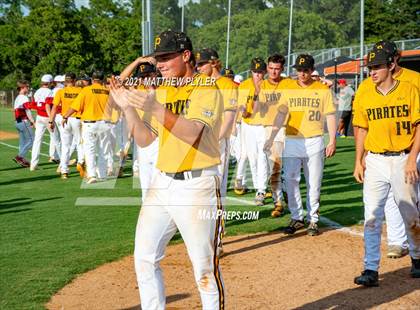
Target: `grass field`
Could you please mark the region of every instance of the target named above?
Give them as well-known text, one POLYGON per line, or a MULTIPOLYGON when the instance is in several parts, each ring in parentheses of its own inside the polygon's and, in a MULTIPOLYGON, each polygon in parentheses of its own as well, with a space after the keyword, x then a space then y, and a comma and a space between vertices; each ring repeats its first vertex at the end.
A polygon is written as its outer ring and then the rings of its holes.
MULTIPOLYGON (((58 290, 78 275, 105 263, 133 253, 134 232, 139 210, 138 205, 107 205, 75 206, 78 197, 119 198, 124 201, 139 197, 140 191, 132 186, 136 183, 128 169, 126 176, 118 180, 106 189, 84 188, 78 174, 73 170, 68 180, 61 180, 56 174, 56 165, 47 163, 47 157, 41 157, 40 170, 33 172, 19 167, 11 160, 18 152, 11 147, 0 143, 1 158, 0 165, 0 214, 1 262, 0 309, 42 309, 44 304, 58 290)), ((353 139, 341 139, 338 143, 337 156, 326 161, 321 200, 321 214, 345 226, 358 224, 363 216, 361 193, 361 186, 356 184, 352 176, 353 156, 353 139)), ((260 211, 259 221, 243 221, 233 220, 227 222, 227 234, 232 235, 277 230, 286 225, 290 217, 289 214, 277 219, 270 218, 271 208, 245 205, 228 205, 227 210, 251 210, 260 211)), ((0 130, 15 132, 11 110, 0 108, 0 130)), ((17 140, 0 141, 13 146, 19 145, 17 140)), ((238 198, 252 201, 253 193, 238 198)), ((47 145, 43 145, 42 153, 47 153, 47 145)), ((236 196, 230 191, 229 196, 236 196)), ((180 239, 177 234, 175 242, 180 239)))

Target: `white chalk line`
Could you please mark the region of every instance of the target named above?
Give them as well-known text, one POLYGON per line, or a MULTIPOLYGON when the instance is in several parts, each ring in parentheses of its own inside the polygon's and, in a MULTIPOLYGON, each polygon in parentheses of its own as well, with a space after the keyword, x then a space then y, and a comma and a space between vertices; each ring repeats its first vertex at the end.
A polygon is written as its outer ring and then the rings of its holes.
MULTIPOLYGON (((1 145, 15 149, 19 149, 19 147, 5 143, 0 141, 0 145, 1 145)), ((49 155, 42 153, 39 154, 46 157, 49 157, 49 155)), ((32 152, 31 149, 30 152, 32 152)))
MULTIPOLYGON (((324 216, 320 216, 319 220, 323 223, 329 227, 333 228, 337 231, 360 237, 363 237, 363 232, 360 232, 347 227, 345 227, 338 223, 332 220, 331 220, 324 216)), ((252 201, 234 197, 227 197, 227 200, 230 200, 235 202, 239 202, 243 204, 249 205, 253 205, 254 207, 255 203, 252 201)))

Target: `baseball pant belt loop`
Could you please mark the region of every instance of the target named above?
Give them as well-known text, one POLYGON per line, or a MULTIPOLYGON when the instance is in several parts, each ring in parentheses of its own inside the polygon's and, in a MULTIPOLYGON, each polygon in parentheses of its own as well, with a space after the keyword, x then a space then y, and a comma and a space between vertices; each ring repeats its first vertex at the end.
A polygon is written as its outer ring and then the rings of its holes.
POLYGON ((371 152, 369 153, 376 154, 384 156, 398 156, 408 154, 410 153, 410 150, 406 149, 401 151, 396 151, 378 152, 371 152))

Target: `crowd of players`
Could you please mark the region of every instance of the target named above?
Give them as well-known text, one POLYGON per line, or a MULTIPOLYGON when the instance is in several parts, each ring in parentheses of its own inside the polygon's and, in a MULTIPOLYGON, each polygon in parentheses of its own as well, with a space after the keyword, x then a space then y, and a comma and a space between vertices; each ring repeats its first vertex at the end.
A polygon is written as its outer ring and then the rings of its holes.
MULTIPOLYGON (((413 262, 412 275, 420 278, 419 227, 418 211, 414 213, 417 197, 407 202, 411 187, 396 186, 398 181, 381 179, 379 183, 387 184, 379 193, 373 184, 383 176, 373 176, 372 170, 382 169, 380 165, 374 169, 366 166, 365 159, 377 164, 384 160, 383 167, 389 168, 389 161, 402 156, 402 176, 407 184, 417 183, 418 174, 413 169, 408 171, 404 169, 410 151, 418 152, 419 143, 413 133, 419 108, 418 95, 408 84, 419 87, 419 74, 398 66, 399 53, 394 43, 380 41, 368 55, 367 63, 373 75, 357 92, 353 108, 354 93, 345 80, 339 80, 339 94, 333 93, 330 81, 320 78, 316 71, 313 57, 306 54, 299 55, 294 66, 297 73, 295 79, 282 75, 286 59, 280 54, 272 54, 267 60, 257 57, 251 60, 249 78, 245 80, 228 68, 223 69, 217 52, 209 48, 196 51, 190 61, 197 73, 213 78, 222 96, 221 128, 218 137, 220 157, 218 171, 221 181, 221 197, 226 198, 229 165, 237 164, 232 182, 235 194, 242 195, 247 192, 246 166, 250 166, 252 187, 255 191, 255 205, 264 206, 271 197, 274 205, 272 216, 278 217, 284 214, 286 203, 291 213, 291 220, 284 233, 293 234, 307 225, 307 234, 313 236, 318 235, 320 196, 325 159, 334 155, 336 150, 336 137, 346 137, 353 109, 357 151, 355 173, 356 181, 365 182, 364 192, 365 212, 365 270, 354 282, 366 286, 376 286, 378 282, 380 227, 384 209, 388 225, 389 257, 398 258, 408 254, 409 245, 413 262), (396 118, 374 106, 370 109, 364 109, 368 104, 363 101, 377 95, 379 101, 390 96, 397 87, 400 98, 409 96, 412 114, 402 111, 401 115, 412 119, 397 122, 397 136, 368 138, 367 128, 372 136, 381 119, 396 118), (299 187, 302 168, 307 187, 306 224, 299 187), (386 81, 392 81, 391 88, 383 92, 374 86, 386 81), (376 83, 375 76, 382 69, 383 81, 376 83), (406 192, 404 197, 392 191, 393 187, 406 192), (398 139, 404 129, 406 136, 404 141, 398 139), (401 149, 392 149, 401 142, 401 149), (340 112, 338 126, 336 111, 340 112), (324 138, 326 122, 327 138, 324 138), (374 155, 380 158, 371 159, 374 155)), ((89 184, 104 180, 108 177, 122 175, 129 148, 133 144, 133 170, 140 178, 143 200, 146 195, 152 178, 155 173, 159 146, 157 140, 144 148, 132 142, 133 126, 129 126, 119 100, 109 95, 113 84, 141 91, 156 91, 156 99, 161 96, 157 90, 163 90, 165 95, 177 89, 171 86, 151 86, 141 81, 161 76, 153 57, 139 57, 118 74, 106 77, 98 70, 89 77, 78 78, 72 73, 54 77, 48 74, 41 77, 41 87, 30 97, 28 81, 18 82, 19 95, 14 102, 15 118, 20 137, 19 153, 13 160, 32 171, 37 170, 43 136, 47 130, 50 134, 49 161, 59 164, 57 170, 63 180, 69 178, 69 166, 75 164, 81 176, 89 184), (31 109, 36 110, 36 120, 32 117, 31 109), (138 83, 129 82, 131 77, 136 77, 138 83), (30 162, 25 158, 32 149, 30 162), (70 159, 76 151, 76 159, 70 159)), ((188 99, 178 107, 166 104, 167 109, 182 115, 188 104, 188 99)), ((184 178, 184 170, 174 172, 173 179, 184 178)), ((155 126, 151 120, 143 122, 153 132, 155 126)), ((141 119, 147 118, 147 110, 137 112, 141 119)), ((395 125, 383 122, 380 129, 395 125)), ((193 177, 194 170, 189 171, 193 177)))

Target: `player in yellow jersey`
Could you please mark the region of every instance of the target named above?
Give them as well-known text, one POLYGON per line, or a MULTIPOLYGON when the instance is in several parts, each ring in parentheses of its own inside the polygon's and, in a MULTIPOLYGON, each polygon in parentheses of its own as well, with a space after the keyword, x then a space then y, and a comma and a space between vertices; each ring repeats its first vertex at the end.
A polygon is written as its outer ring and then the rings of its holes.
MULTIPOLYGON (((385 206, 385 216, 386 224, 388 249, 387 256, 389 258, 399 258, 408 254, 408 243, 403 220, 398 207, 395 202, 392 190, 390 190, 388 196, 387 202, 385 206)), ((383 49, 393 56, 393 61, 395 65, 395 69, 393 74, 393 78, 400 81, 406 81, 411 83, 420 89, 420 73, 399 66, 398 62, 401 56, 401 54, 394 42, 390 41, 380 41, 374 44, 374 49, 383 49)), ((370 77, 363 81, 359 87, 359 94, 365 89, 374 89, 375 85, 370 77)), ((357 105, 359 101, 359 96, 355 96, 354 104, 357 105)), ((357 138, 357 126, 354 130, 355 134, 355 138, 357 138)))
MULTIPOLYGON (((230 79, 221 75, 221 62, 217 53, 214 49, 206 48, 195 53, 196 64, 198 72, 214 78, 217 86, 222 95, 223 101, 223 119, 219 136, 219 149, 221 157, 221 162, 218 168, 221 179, 221 194, 224 203, 227 195, 227 186, 229 167, 230 141, 230 137, 235 120, 237 109, 237 85, 230 79)), ((219 257, 223 255, 222 239, 220 239, 220 243, 218 245, 217 253, 219 257)), ((223 220, 220 233, 223 238, 225 230, 225 223, 223 220)))
POLYGON ((241 83, 238 89, 238 110, 242 117, 240 130, 241 140, 241 152, 240 159, 238 163, 235 185, 235 192, 242 193, 245 186, 245 171, 246 159, 249 160, 252 176, 253 187, 256 191, 255 201, 256 205, 263 206, 264 202, 266 190, 267 170, 267 159, 266 155, 262 150, 265 140, 265 127, 252 119, 254 105, 258 98, 260 87, 266 72, 267 65, 263 59, 258 57, 251 60, 251 77, 241 83))
POLYGON ((198 72, 214 78, 217 86, 221 93, 223 98, 223 120, 219 136, 219 148, 221 156, 221 163, 219 167, 219 172, 222 177, 221 192, 223 198, 226 198, 229 161, 229 155, 230 145, 229 140, 234 123, 237 109, 237 86, 231 79, 222 76, 220 72, 221 68, 221 62, 216 51, 207 47, 195 53, 196 64, 198 72))
POLYGON ((288 206, 291 212, 291 222, 283 231, 289 235, 304 227, 303 209, 299 186, 302 166, 308 191, 306 200, 308 225, 307 234, 313 236, 319 233, 318 227, 320 198, 320 192, 323 174, 324 158, 333 156, 336 148, 336 140, 335 136, 336 128, 335 109, 331 92, 328 87, 319 82, 312 79, 311 75, 314 70, 314 58, 310 55, 302 54, 297 57, 294 67, 297 71, 298 79, 290 82, 287 91, 282 92, 278 108, 280 113, 276 117, 273 131, 266 145, 266 149, 271 146, 275 136, 282 125, 287 114, 286 136, 283 154, 283 168, 288 200, 288 206), (324 144, 324 123, 326 119, 328 129, 329 141, 325 148, 324 144))
POLYGON ((87 184, 97 183, 97 179, 106 179, 106 165, 104 149, 99 147, 99 141, 105 137, 103 136, 108 134, 109 127, 106 122, 107 116, 107 106, 109 94, 109 90, 103 85, 104 79, 104 74, 100 71, 95 71, 92 76, 92 85, 84 87, 77 97, 72 103, 70 107, 63 117, 63 127, 67 124, 69 117, 76 112, 80 113, 83 126, 82 134, 83 144, 83 149, 85 157, 87 184))
POLYGON ((420 121, 420 107, 419 90, 410 83, 393 79, 393 73, 395 66, 393 56, 384 49, 375 48, 368 53, 367 62, 375 88, 365 88, 357 91, 358 102, 355 106, 353 124, 358 127, 358 136, 356 142, 356 152, 354 176, 359 183, 363 183, 363 194, 365 219, 364 228, 365 253, 364 264, 364 270, 361 276, 355 278, 355 284, 369 286, 378 286, 378 271, 380 259, 380 250, 381 232, 385 206, 389 190, 393 191, 395 201, 400 210, 405 225, 410 247, 410 254, 412 261, 411 276, 420 279, 420 216, 418 206, 417 190, 419 175, 416 162, 420 147, 420 135, 417 126, 420 121), (369 152, 364 159, 365 151, 369 152))
POLYGON ((155 39, 155 56, 157 63, 157 68, 165 79, 176 82, 176 91, 167 95, 165 106, 156 100, 157 91, 147 91, 129 90, 115 86, 111 93, 113 98, 125 113, 131 131, 137 143, 144 148, 157 138, 154 130, 150 129, 143 120, 151 115, 157 120, 157 133, 159 141, 157 168, 159 172, 154 176, 151 187, 148 191, 139 215, 135 244, 135 265, 140 293, 142 309, 165 309, 165 295, 162 273, 159 263, 164 256, 165 248, 178 229, 185 243, 193 266, 195 279, 199 290, 203 309, 224 309, 224 291, 216 250, 218 242, 221 218, 213 215, 221 208, 220 181, 217 168, 220 163, 220 156, 218 142, 223 110, 222 98, 215 84, 201 83, 208 78, 203 75, 194 75, 194 70, 191 60, 193 56, 191 40, 183 33, 166 30, 155 39), (145 111, 141 119, 135 109, 145 111))
MULTIPOLYGON (((267 68, 268 78, 261 83, 258 101, 254 106, 254 110, 250 122, 256 122, 262 125, 265 129, 265 134, 262 147, 264 147, 267 139, 271 136, 274 120, 277 114, 277 108, 282 92, 288 88, 288 84, 293 80, 281 77, 285 62, 284 56, 278 54, 274 54, 267 59, 267 68)), ((283 126, 275 137, 271 149, 267 151, 268 165, 268 176, 271 182, 272 195, 274 204, 274 209, 272 213, 272 217, 278 217, 283 213, 285 204, 283 200, 281 175, 282 163, 281 158, 284 146, 285 130, 283 126)), ((248 147, 259 152, 265 152, 261 150, 259 144, 254 146, 248 145, 248 147)), ((258 181, 266 185, 267 179, 262 179, 263 176, 257 173, 258 181)), ((248 152, 253 152, 249 148, 248 152)))
MULTIPOLYGON (((68 177, 69 170, 68 166, 71 154, 71 146, 76 144, 77 154, 77 168, 80 172, 84 164, 84 157, 81 142, 81 131, 80 114, 76 112, 68 116, 68 122, 63 128, 61 134, 62 145, 60 163, 61 179, 67 179, 68 177)), ((59 90, 54 97, 53 102, 53 107, 51 111, 49 125, 53 131, 58 108, 61 110, 60 114, 65 116, 72 103, 82 90, 81 88, 75 86, 76 75, 73 73, 67 73, 65 76, 65 87, 59 90)), ((61 126, 60 122, 59 126, 61 126)))

